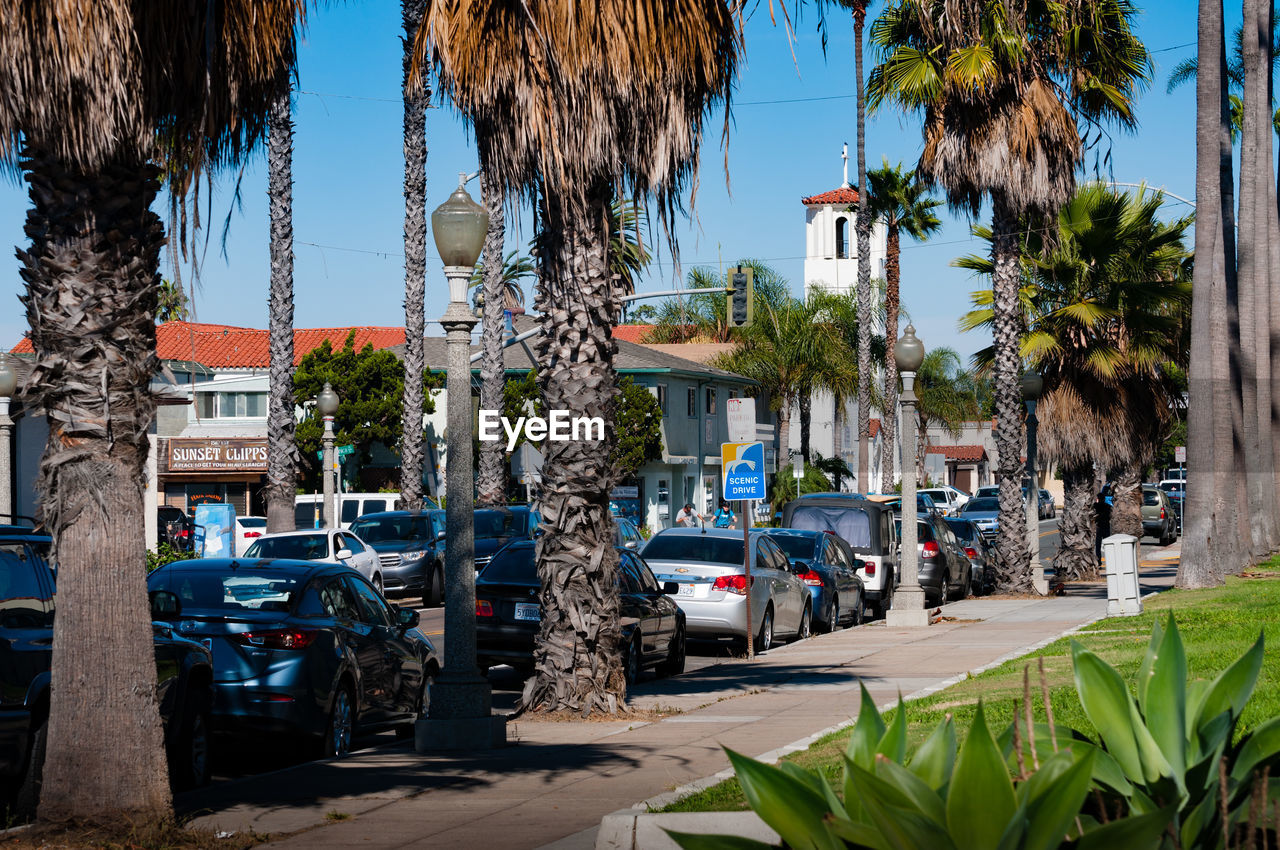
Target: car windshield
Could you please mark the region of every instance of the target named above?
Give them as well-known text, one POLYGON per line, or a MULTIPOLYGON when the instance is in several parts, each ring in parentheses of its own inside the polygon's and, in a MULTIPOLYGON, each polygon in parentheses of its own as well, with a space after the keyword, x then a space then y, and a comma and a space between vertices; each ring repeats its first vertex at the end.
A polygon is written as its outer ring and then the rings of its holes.
POLYGON ((648 561, 662 560, 671 561, 683 561, 741 565, 743 561, 743 541, 740 537, 732 538, 704 535, 660 534, 651 539, 643 551, 643 557, 648 561))
POLYGON ((527 535, 529 514, 522 512, 518 513, 498 510, 476 510, 474 514, 474 538, 479 539, 487 539, 527 535))
POLYGON ((1182 492, 1184 488, 1182 482, 1164 482, 1159 485, 1159 489, 1163 490, 1170 493, 1177 493, 1182 492))
POLYGON ((368 544, 390 541, 429 540, 432 536, 429 518, 425 516, 405 516, 356 520, 349 529, 368 544))
POLYGON ((939 490, 926 490, 924 491, 919 491, 919 494, 928 496, 935 502, 944 502, 948 500, 945 491, 939 490))
POLYGON ((302 576, 238 569, 233 571, 178 571, 164 570, 154 573, 149 583, 149 591, 166 590, 178 596, 184 610, 226 611, 255 610, 289 612, 296 594, 302 587, 302 576))
POLYGON ((1155 506, 1160 504, 1159 490, 1154 489, 1149 489, 1143 488, 1143 506, 1155 506))
POLYGON ((244 557, 249 559, 260 558, 283 558, 305 560, 316 560, 328 558, 328 549, 327 534, 304 534, 277 537, 262 538, 254 542, 246 552, 244 557))
POLYGON ((991 497, 998 496, 998 487, 992 486, 986 486, 979 489, 975 495, 978 497, 991 497))
POLYGON ((812 560, 815 556, 817 539, 811 536, 788 534, 768 534, 769 538, 775 542, 789 559, 799 559, 812 560))
POLYGON ((266 525, 266 519, 259 517, 240 517, 237 521, 243 528, 264 528, 266 525))
MULTIPOLYGON (((933 529, 928 523, 923 520, 918 520, 917 525, 917 543, 931 542, 934 538, 933 529)), ((901 537, 901 530, 902 520, 898 516, 895 520, 895 528, 898 532, 898 536, 901 537)))
POLYGON ((535 548, 530 546, 509 546, 500 551, 483 569, 480 576, 485 582, 524 584, 540 584, 534 560, 535 548))
POLYGON ((871 545, 871 523, 867 511, 861 508, 829 507, 807 505, 796 508, 792 513, 790 528, 819 531, 830 531, 844 539, 852 548, 867 550, 871 545))
POLYGON ((948 519, 946 522, 956 536, 965 541, 974 541, 978 536, 978 532, 975 526, 967 520, 960 520, 948 519))
POLYGON ((967 502, 960 510, 961 513, 991 512, 999 510, 998 498, 975 498, 967 502))

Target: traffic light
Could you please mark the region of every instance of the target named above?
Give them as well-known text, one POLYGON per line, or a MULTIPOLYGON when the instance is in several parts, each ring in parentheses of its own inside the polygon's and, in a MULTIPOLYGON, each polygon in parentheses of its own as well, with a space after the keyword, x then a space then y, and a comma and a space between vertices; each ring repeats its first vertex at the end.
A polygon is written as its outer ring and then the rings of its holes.
POLYGON ((744 327, 751 324, 753 312, 753 269, 749 267, 738 266, 730 270, 730 286, 726 289, 730 296, 729 318, 731 327, 744 327))

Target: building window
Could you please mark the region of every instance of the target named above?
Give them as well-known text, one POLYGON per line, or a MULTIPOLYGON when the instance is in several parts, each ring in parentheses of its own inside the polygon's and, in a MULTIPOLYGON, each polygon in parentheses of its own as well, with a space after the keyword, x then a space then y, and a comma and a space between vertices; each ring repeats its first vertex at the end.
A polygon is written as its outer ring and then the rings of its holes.
POLYGON ((730 389, 728 392, 728 399, 734 399, 738 398, 738 391, 734 389, 730 389))
POLYGON ((695 387, 689 387, 687 390, 687 416, 692 418, 697 416, 696 409, 697 394, 695 387))
POLYGON ((706 391, 705 414, 712 415, 716 414, 716 389, 713 387, 707 387, 706 391))
POLYGON ((237 393, 229 392, 205 392, 196 394, 197 417, 203 419, 226 418, 264 418, 267 414, 267 394, 262 392, 237 393))
POLYGON ((200 393, 196 395, 197 402, 196 405, 197 413, 197 417, 201 419, 210 419, 216 417, 216 410, 215 395, 212 393, 200 393))
POLYGON ((664 417, 668 414, 668 387, 664 384, 658 384, 656 388, 656 397, 662 413, 664 417))
POLYGON ((836 247, 836 254, 837 258, 849 258, 849 218, 842 216, 836 219, 835 231, 836 247))

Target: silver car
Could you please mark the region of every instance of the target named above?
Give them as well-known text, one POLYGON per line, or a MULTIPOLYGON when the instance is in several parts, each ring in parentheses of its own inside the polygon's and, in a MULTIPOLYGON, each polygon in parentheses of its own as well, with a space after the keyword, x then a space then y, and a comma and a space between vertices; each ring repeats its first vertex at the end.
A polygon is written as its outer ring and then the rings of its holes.
POLYGON ((377 553, 352 532, 341 529, 330 528, 305 531, 283 532, 263 535, 255 540, 241 557, 246 560, 271 559, 277 558, 342 564, 356 570, 373 584, 380 593, 384 590, 380 560, 377 553))
POLYGON ((743 532, 729 529, 670 528, 659 533, 649 540, 641 554, 660 583, 674 582, 679 585, 678 594, 673 597, 686 616, 686 627, 689 638, 708 639, 728 638, 745 643, 748 635, 754 635, 756 651, 766 651, 778 636, 802 639, 809 636, 812 616, 810 594, 777 544, 761 534, 751 537, 751 625, 747 623, 746 605, 748 584, 743 565, 743 532))

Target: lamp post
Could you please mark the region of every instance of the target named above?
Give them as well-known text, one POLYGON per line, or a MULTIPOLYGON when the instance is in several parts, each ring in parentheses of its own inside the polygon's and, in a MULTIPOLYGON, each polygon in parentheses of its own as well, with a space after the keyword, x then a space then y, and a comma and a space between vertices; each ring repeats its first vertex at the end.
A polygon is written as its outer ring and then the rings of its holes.
POLYGON ((339 397, 327 381, 316 400, 317 408, 323 419, 322 452, 324 504, 323 515, 324 527, 329 528, 335 527, 339 515, 334 502, 335 493, 334 470, 334 439, 333 422, 340 403, 339 397))
POLYGON ((1048 595, 1049 589, 1039 557, 1039 538, 1038 483, 1036 473, 1036 459, 1038 419, 1036 415, 1037 402, 1043 391, 1043 378, 1032 369, 1024 373, 1020 380, 1021 390, 1027 412, 1027 459, 1026 474, 1028 482, 1027 488, 1026 511, 1033 589, 1040 595, 1048 595))
POLYGON ((893 603, 886 615, 886 625, 893 627, 927 627, 929 623, 924 590, 919 583, 916 487, 917 441, 916 397, 914 390, 916 374, 924 360, 924 346, 916 336, 914 327, 909 324, 895 345, 894 356, 903 388, 899 398, 902 410, 902 438, 905 458, 902 474, 900 584, 893 596, 893 603))
POLYGON ((467 285, 484 243, 490 217, 465 191, 466 175, 461 173, 458 188, 432 215, 432 230, 448 282, 450 302, 441 320, 447 339, 447 423, 445 595, 445 657, 443 670, 431 688, 429 714, 418 722, 414 743, 418 751, 453 749, 486 749, 505 745, 505 718, 491 715, 491 688, 476 666, 476 640, 472 449, 470 339, 477 318, 467 304, 467 285))
POLYGON ((0 523, 14 523, 12 496, 11 434, 13 422, 9 415, 10 400, 17 388, 17 376, 9 364, 7 355, 0 354, 0 523))

